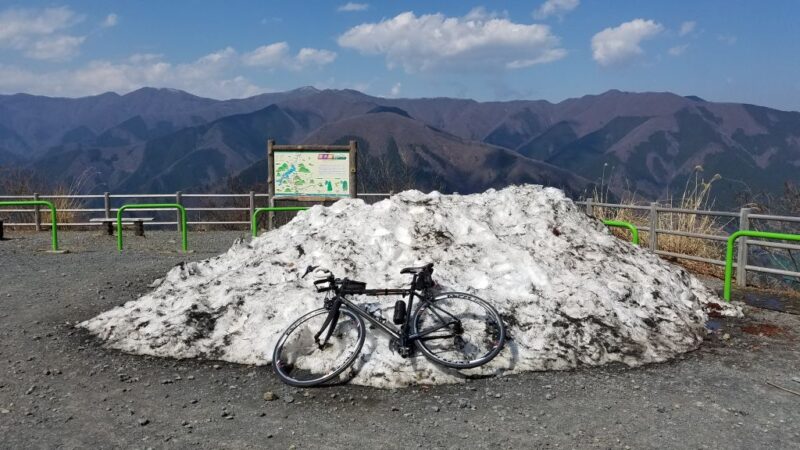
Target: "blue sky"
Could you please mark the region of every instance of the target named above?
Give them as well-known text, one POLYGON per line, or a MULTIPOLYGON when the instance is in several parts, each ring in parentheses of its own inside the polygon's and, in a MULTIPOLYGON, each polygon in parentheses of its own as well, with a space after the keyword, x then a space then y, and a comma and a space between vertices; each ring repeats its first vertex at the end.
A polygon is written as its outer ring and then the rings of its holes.
POLYGON ((378 96, 422 97, 445 96, 493 100, 520 98, 556 101, 612 89, 632 91, 669 91, 719 101, 747 102, 790 110, 800 110, 800 64, 796 18, 800 16, 800 1, 784 0, 761 2, 740 0, 652 1, 604 0, 555 0, 478 2, 428 1, 385 2, 305 1, 219 1, 114 2, 103 1, 29 2, 0 1, 0 93, 22 92, 73 97, 112 91, 124 93, 142 86, 171 87, 214 98, 232 98, 311 85, 321 88, 354 88, 378 96))

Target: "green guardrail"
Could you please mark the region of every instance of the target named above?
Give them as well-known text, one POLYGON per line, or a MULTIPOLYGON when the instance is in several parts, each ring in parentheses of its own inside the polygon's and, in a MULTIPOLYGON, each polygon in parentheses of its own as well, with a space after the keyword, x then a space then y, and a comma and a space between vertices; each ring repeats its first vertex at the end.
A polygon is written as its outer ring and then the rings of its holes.
POLYGON ((127 204, 120 207, 117 212, 117 241, 118 251, 122 251, 123 247, 122 218, 122 214, 125 210, 134 209, 177 209, 180 214, 181 235, 182 243, 182 250, 187 253, 188 249, 187 228, 187 218, 186 210, 182 205, 175 203, 156 203, 152 204, 127 204))
POLYGON ((627 228, 631 233, 631 242, 635 245, 639 246, 639 235, 638 228, 634 225, 628 222, 612 220, 604 220, 603 223, 608 226, 612 227, 616 227, 627 228))
POLYGON ((51 243, 52 251, 56 252, 59 251, 58 247, 57 224, 57 212, 55 207, 50 201, 36 200, 34 201, 6 201, 0 202, 0 207, 7 206, 45 206, 49 208, 51 212, 51 243))
POLYGON ((729 303, 731 299, 731 289, 733 270, 733 262, 734 244, 737 239, 741 237, 752 237, 756 238, 777 240, 800 241, 800 235, 792 234, 769 232, 764 232, 748 230, 739 230, 730 235, 727 241, 727 246, 725 264, 725 272, 723 297, 729 303))
POLYGON ((271 212, 294 211, 301 211, 309 209, 309 207, 266 207, 262 208, 254 209, 253 216, 251 222, 251 231, 253 237, 257 237, 258 232, 257 227, 257 222, 259 215, 265 212, 271 212))

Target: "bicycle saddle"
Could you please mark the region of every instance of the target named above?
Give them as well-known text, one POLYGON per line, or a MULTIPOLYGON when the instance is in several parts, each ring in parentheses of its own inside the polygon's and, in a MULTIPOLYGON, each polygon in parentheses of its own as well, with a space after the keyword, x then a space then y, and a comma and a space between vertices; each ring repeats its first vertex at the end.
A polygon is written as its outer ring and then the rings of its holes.
POLYGON ((433 263, 429 263, 425 265, 418 267, 411 267, 403 268, 400 273, 403 274, 417 274, 428 271, 431 272, 433 271, 433 263))

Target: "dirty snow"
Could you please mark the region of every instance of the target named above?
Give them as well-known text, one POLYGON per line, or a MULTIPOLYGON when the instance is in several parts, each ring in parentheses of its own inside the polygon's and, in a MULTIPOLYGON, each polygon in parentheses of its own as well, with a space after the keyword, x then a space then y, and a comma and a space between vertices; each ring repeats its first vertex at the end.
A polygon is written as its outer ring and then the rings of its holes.
MULTIPOLYGON (((110 347, 133 353, 180 358, 208 358, 248 364, 268 364, 277 338, 290 323, 309 310, 321 307, 322 298, 301 275, 309 264, 327 267, 339 276, 367 282, 369 287, 399 287, 408 284, 409 276, 399 274, 402 267, 435 262, 434 278, 445 289, 471 292, 491 302, 503 316, 511 335, 506 347, 492 363, 464 374, 437 367, 420 356, 404 360, 389 349, 388 338, 377 330, 369 330, 361 359, 357 360, 353 383, 381 387, 460 382, 465 376, 563 369, 620 362, 630 366, 662 361, 699 347, 705 334, 706 304, 720 302, 719 298, 684 270, 611 235, 600 221, 591 219, 558 189, 527 185, 465 196, 407 191, 370 206, 357 199, 344 199, 329 207, 316 206, 300 214, 288 224, 248 242, 237 242, 227 253, 207 260, 175 266, 152 292, 80 324, 110 347)), ((384 316, 390 319, 395 297, 359 298, 360 303, 380 301, 384 316)), ((742 314, 739 309, 723 304, 713 308, 732 315, 742 314)))

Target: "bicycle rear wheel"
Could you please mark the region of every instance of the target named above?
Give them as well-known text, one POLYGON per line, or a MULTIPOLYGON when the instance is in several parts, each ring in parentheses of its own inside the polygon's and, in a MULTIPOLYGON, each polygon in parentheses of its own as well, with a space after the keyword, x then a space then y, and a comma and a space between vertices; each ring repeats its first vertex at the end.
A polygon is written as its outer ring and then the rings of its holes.
MULTIPOLYGON (((278 340, 273 353, 273 367, 276 374, 282 381, 292 386, 307 387, 324 383, 334 379, 352 364, 358 355, 365 341, 365 327, 362 319, 347 308, 340 308, 338 320, 328 342, 322 348, 315 340, 315 335, 319 333, 330 311, 322 308, 310 312, 293 323, 278 340)), ((323 340, 331 323, 318 339, 323 340)))
POLYGON ((459 369, 473 368, 485 364, 496 356, 501 350, 505 342, 505 328, 499 315, 492 306, 478 297, 470 294, 457 292, 449 292, 438 295, 430 301, 421 303, 412 320, 412 333, 420 336, 416 343, 418 349, 429 359, 444 366, 459 369))

